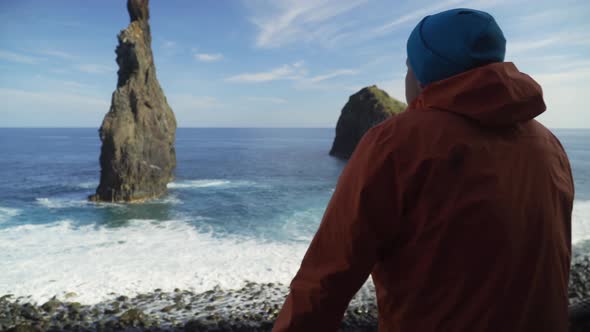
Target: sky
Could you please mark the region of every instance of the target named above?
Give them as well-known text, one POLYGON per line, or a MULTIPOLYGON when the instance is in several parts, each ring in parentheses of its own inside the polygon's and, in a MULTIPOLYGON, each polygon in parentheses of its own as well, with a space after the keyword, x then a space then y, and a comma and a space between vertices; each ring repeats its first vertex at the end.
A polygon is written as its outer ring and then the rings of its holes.
MULTIPOLYGON (((590 108, 586 99, 590 90, 590 2, 586 0, 559 1, 547 0, 445 0, 439 1, 405 0, 150 0, 152 43, 158 79, 177 118, 179 127, 334 127, 342 108, 350 95, 366 86, 375 84, 397 99, 404 101, 404 78, 406 70, 406 43, 409 33, 424 16, 452 8, 472 8, 487 11, 495 17, 507 39, 506 61, 510 61, 541 84, 548 110, 537 119, 550 128, 590 128, 590 108)), ((124 0, 0 0, 0 127, 99 127, 110 105, 111 96, 117 83, 115 57, 116 35, 130 23, 124 0)))

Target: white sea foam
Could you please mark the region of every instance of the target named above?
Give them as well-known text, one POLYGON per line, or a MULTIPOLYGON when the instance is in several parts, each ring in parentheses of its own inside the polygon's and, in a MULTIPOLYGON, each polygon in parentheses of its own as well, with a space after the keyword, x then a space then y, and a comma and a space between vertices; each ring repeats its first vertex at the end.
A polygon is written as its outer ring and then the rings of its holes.
POLYGON ((317 229, 320 220, 324 211, 324 208, 311 208, 306 210, 298 211, 286 217, 285 222, 282 227, 283 232, 288 235, 290 239, 298 241, 309 241, 309 234, 314 234, 317 229))
POLYGON ((159 288, 170 291, 177 287, 201 292, 218 285, 224 288, 239 288, 247 281, 288 283, 295 273, 306 249, 306 243, 292 244, 273 242, 265 242, 249 238, 232 237, 220 238, 207 231, 199 231, 184 221, 176 220, 157 222, 149 220, 133 220, 127 228, 110 228, 91 226, 75 227, 71 221, 64 220, 52 224, 44 225, 22 225, 0 230, 0 294, 10 293, 19 296, 31 295, 34 301, 42 302, 54 295, 63 296, 64 292, 74 292, 80 295, 74 300, 84 303, 94 303, 108 298, 111 292, 130 295, 159 288))
POLYGON ((582 241, 590 240, 590 201, 575 201, 572 216, 572 242, 575 244, 582 241))
POLYGON ((36 198, 37 205, 38 204, 49 209, 62 209, 67 208, 80 207, 90 203, 86 200, 77 199, 55 198, 36 198))
MULTIPOLYGON (((120 203, 101 202, 96 204, 89 202, 88 200, 79 198, 64 198, 56 197, 48 198, 45 197, 41 198, 37 198, 36 203, 48 209, 61 209, 82 207, 90 204, 94 204, 95 208, 99 208, 114 207, 125 208, 127 205, 120 203)), ((172 194, 149 202, 164 203, 174 205, 181 204, 183 203, 181 199, 176 196, 172 194)))
POLYGON ((87 182, 83 182, 78 184, 77 187, 84 189, 96 189, 99 183, 95 181, 91 181, 87 182))
POLYGON ((256 183, 249 181, 236 181, 213 179, 203 179, 201 180, 187 180, 176 182, 169 183, 167 186, 170 189, 177 189, 200 188, 223 187, 233 188, 235 187, 254 186, 256 183))
POLYGON ((13 217, 19 215, 21 212, 21 210, 13 208, 0 207, 0 223, 3 223, 7 221, 13 217))
MULTIPOLYGON (((170 189, 177 189, 198 188, 221 187, 227 187, 250 186, 256 183, 249 181, 235 181, 216 179, 203 179, 201 180, 184 180, 182 181, 169 183, 167 186, 170 189)), ((84 182, 77 185, 79 188, 90 189, 94 189, 98 186, 98 182, 92 181, 84 182)))
MULTIPOLYGON (((248 280, 264 283, 275 282, 288 283, 297 271, 310 239, 296 234, 309 234, 310 220, 317 217, 318 211, 311 209, 290 216, 283 230, 299 240, 298 242, 274 242, 234 236, 220 237, 212 233, 211 229, 198 229, 183 220, 173 220, 162 222, 150 220, 132 220, 127 227, 111 228, 91 225, 75 227, 73 221, 65 220, 45 225, 23 225, 0 229, 0 294, 10 293, 19 296, 31 296, 34 301, 42 302, 54 295, 62 296, 67 292, 74 292, 80 295, 74 301, 91 304, 111 297, 110 293, 132 295, 160 288, 168 292, 177 287, 198 292, 209 290, 218 285, 224 288, 239 288, 248 280)), ((574 206, 573 221, 573 243, 590 238, 590 201, 577 201, 574 206)), ((10 210, 14 215, 13 209, 0 208, 0 213, 10 210)), ((193 220, 202 218, 194 215, 193 220)))
POLYGON ((183 204, 183 201, 175 195, 169 194, 164 197, 157 200, 156 201, 156 202, 168 204, 172 205, 183 204))

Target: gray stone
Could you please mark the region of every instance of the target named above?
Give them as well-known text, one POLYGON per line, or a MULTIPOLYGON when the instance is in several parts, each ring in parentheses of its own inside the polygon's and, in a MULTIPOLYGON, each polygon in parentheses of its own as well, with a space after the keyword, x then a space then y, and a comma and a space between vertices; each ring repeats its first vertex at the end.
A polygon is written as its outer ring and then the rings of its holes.
POLYGON ((55 298, 53 298, 46 302, 41 306, 42 309, 48 313, 52 313, 56 311, 57 309, 61 307, 62 303, 54 297, 55 298))
POLYGON ((27 323, 22 323, 10 329, 8 329, 8 332, 37 332, 41 330, 27 323))
POLYGON ((0 302, 3 301, 5 301, 9 299, 14 297, 14 295, 12 294, 7 294, 0 297, 0 302))
POLYGON ((169 305, 161 309, 161 312, 167 313, 175 309, 176 309, 176 305, 169 305))
POLYGON ((118 296, 116 300, 120 302, 124 302, 130 299, 126 296, 118 296))
POLYGON ((23 318, 36 321, 41 319, 41 316, 36 307, 29 304, 26 304, 21 307, 21 311, 20 313, 23 318))
POLYGON ((124 202, 141 201, 166 194, 166 186, 173 178, 173 171, 176 165, 175 145, 176 120, 157 79, 151 45, 148 0, 128 0, 127 5, 131 21, 130 25, 118 35, 119 44, 116 49, 117 61, 119 67, 117 87, 112 96, 111 106, 103 121, 99 134, 102 144, 100 159, 101 172, 99 185, 95 194, 88 198, 93 201, 124 202))
POLYGON ((122 314, 119 318, 119 322, 124 326, 135 326, 140 325, 144 326, 147 321, 147 317, 141 310, 137 309, 129 309, 129 310, 122 314))
POLYGON ((73 298, 78 296, 79 295, 75 292, 69 292, 65 294, 65 299, 68 299, 73 298))

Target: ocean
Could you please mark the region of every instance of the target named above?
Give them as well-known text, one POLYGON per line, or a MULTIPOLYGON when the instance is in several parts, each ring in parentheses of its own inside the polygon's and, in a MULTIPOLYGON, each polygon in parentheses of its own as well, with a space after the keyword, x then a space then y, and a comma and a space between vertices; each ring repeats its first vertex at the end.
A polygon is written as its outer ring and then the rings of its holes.
MULTIPOLYGON (((334 135, 334 129, 179 129, 177 133, 177 165, 175 181, 169 184, 169 194, 159 199, 139 204, 93 204, 85 199, 98 186, 100 143, 96 129, 0 129, 0 295, 30 296, 33 301, 42 302, 55 295, 62 298, 67 293, 80 303, 93 304, 105 300, 114 293, 132 295, 160 289, 168 291, 178 288, 200 292, 219 287, 227 289, 241 288, 247 281, 288 284, 295 273, 333 192, 337 179, 345 163, 328 155, 334 135)), ((576 186, 573 226, 574 251, 579 255, 590 252, 590 130, 555 130, 571 160, 576 186)))

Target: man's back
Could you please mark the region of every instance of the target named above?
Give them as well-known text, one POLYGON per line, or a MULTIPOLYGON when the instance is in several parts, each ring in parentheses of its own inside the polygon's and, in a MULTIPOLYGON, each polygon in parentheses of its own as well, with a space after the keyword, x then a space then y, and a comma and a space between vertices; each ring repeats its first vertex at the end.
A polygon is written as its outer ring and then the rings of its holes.
POLYGON ((371 272, 377 290, 380 331, 567 331, 567 288, 570 260, 571 213, 573 201, 573 182, 567 157, 557 139, 533 118, 545 111, 541 89, 531 78, 519 72, 512 63, 494 63, 429 85, 405 112, 371 129, 362 140, 342 174, 321 224, 291 285, 291 290, 275 326, 276 331, 335 330, 350 299, 371 272))
POLYGON ((550 132, 534 120, 506 128, 487 128, 466 117, 440 110, 414 109, 377 129, 382 132, 396 132, 390 139, 402 139, 406 144, 390 142, 399 149, 391 152, 407 158, 399 162, 398 179, 404 179, 403 215, 398 223, 398 234, 389 251, 385 251, 372 272, 379 298, 380 331, 567 331, 567 287, 570 259, 570 220, 573 195, 572 183, 567 158, 559 143, 550 132))

